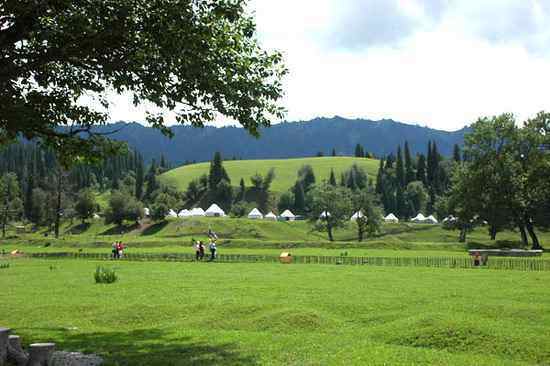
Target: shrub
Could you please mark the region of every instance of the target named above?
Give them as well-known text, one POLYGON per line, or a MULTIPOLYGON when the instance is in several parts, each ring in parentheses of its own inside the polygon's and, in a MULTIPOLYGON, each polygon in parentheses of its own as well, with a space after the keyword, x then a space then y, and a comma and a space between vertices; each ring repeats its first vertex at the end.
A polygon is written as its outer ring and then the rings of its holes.
POLYGON ((101 266, 97 266, 94 274, 94 278, 96 283, 101 283, 108 284, 116 282, 118 278, 114 269, 106 268, 105 268, 101 266))
POLYGON ((10 263, 6 262, 7 263, 0 263, 0 269, 6 269, 10 267, 10 263))

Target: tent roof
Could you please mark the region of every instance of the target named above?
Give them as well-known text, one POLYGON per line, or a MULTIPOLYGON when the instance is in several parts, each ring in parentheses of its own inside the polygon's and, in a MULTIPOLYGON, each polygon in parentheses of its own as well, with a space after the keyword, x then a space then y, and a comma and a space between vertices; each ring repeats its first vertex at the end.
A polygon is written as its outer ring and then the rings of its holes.
POLYGON ((350 219, 352 220, 356 220, 357 218, 361 218, 365 216, 362 211, 358 211, 356 212, 352 215, 350 219))
POLYGON ((190 211, 190 215, 193 216, 204 216, 204 210, 202 208, 198 207, 199 208, 194 208, 190 211))
POLYGON ((265 215, 265 217, 272 218, 276 218, 276 216, 273 212, 269 212, 269 213, 265 215))
POLYGON ((207 213, 224 214, 226 213, 215 203, 214 203, 204 212, 207 213))
POLYGON ((279 216, 287 218, 292 218, 296 216, 288 209, 286 210, 279 216))
POLYGON ((418 213, 415 217, 410 220, 414 221, 418 220, 421 221, 426 220, 426 218, 422 213, 418 213))
POLYGON ((398 220, 398 218, 392 213, 388 214, 385 218, 385 220, 398 220))
POLYGON ((248 215, 249 216, 263 216, 263 215, 257 208, 253 208, 255 209, 252 209, 248 215))
POLYGON ((425 219, 428 221, 430 221, 434 223, 438 223, 438 220, 432 215, 429 216, 425 219))
POLYGON ((320 214, 320 218, 330 217, 331 216, 330 212, 326 211, 324 211, 320 214))

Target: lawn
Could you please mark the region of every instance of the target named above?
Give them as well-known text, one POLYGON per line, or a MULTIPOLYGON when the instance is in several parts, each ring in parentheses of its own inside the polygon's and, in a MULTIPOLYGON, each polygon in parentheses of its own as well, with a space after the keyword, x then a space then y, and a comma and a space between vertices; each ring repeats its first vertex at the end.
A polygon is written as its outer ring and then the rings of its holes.
POLYGON ((402 365, 425 364, 454 365, 542 365, 550 363, 550 295, 548 291, 549 273, 528 273, 512 271, 428 269, 420 268, 386 268, 312 265, 171 263, 115 263, 120 281, 110 285, 94 285, 92 274, 99 262, 69 260, 51 261, 13 259, 9 268, 0 270, 0 324, 15 329, 26 342, 55 341, 60 348, 101 353, 111 365, 365 365, 402 365))
MULTIPOLYGON (((274 168, 276 177, 271 187, 271 191, 275 193, 281 193, 286 191, 296 182, 298 170, 304 165, 311 165, 318 181, 329 178, 330 170, 334 169, 337 179, 346 170, 355 164, 365 169, 370 178, 374 180, 378 170, 379 161, 375 159, 371 159, 347 157, 320 157, 316 158, 283 159, 277 160, 253 160, 225 161, 223 165, 227 172, 231 180, 233 186, 237 186, 242 177, 245 181, 246 185, 250 186, 250 177, 257 173, 264 175, 272 168, 274 168)), ((210 163, 200 163, 177 168, 169 171, 160 176, 161 181, 171 184, 181 190, 187 190, 188 183, 204 174, 208 174, 210 163)))

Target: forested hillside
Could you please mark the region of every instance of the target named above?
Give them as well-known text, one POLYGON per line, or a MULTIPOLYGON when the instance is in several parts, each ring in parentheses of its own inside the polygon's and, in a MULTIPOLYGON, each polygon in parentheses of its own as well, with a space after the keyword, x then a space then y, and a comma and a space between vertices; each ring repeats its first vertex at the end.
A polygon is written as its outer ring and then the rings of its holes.
POLYGON ((135 123, 119 123, 100 127, 101 131, 118 130, 111 137, 124 141, 142 153, 147 162, 162 154, 173 164, 178 165, 188 162, 208 162, 218 150, 226 159, 236 158, 241 159, 264 159, 310 157, 320 154, 330 155, 334 149, 337 155, 347 156, 352 155, 357 144, 363 145, 365 150, 379 157, 395 151, 395 146, 408 141, 412 155, 424 151, 428 141, 435 141, 439 148, 439 153, 450 157, 454 144, 462 144, 466 129, 450 132, 396 122, 392 120, 373 121, 363 119, 351 120, 338 117, 332 118, 320 118, 305 122, 283 123, 261 130, 261 138, 257 139, 251 136, 242 128, 232 127, 217 128, 207 127, 201 129, 185 126, 170 127, 175 136, 169 140, 157 130, 135 123))

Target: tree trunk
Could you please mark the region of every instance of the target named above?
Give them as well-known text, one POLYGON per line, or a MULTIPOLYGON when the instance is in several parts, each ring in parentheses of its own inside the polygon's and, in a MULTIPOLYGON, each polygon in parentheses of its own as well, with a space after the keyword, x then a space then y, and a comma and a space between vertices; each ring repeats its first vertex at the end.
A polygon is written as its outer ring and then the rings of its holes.
POLYGON ((55 226, 55 238, 58 238, 59 236, 60 219, 61 213, 61 191, 62 185, 61 183, 62 179, 61 172, 59 172, 58 180, 57 195, 56 209, 55 226))
POLYGON ((528 242, 527 234, 525 229, 525 225, 522 223, 523 224, 519 224, 518 227, 520 232, 522 243, 524 247, 527 247, 529 243, 528 242))
POLYGON ((534 228, 530 219, 527 219, 525 225, 530 237, 531 237, 532 243, 532 249, 535 250, 539 250, 543 249, 534 230, 534 228))
POLYGON ((466 228, 462 228, 460 231, 459 238, 459 242, 463 243, 466 242, 466 228))
POLYGON ((332 231, 332 227, 329 223, 329 225, 327 225, 327 229, 329 240, 330 242, 334 241, 332 231))
POLYGON ((496 240, 497 230, 495 226, 493 224, 490 228, 490 238, 492 241, 496 240))

